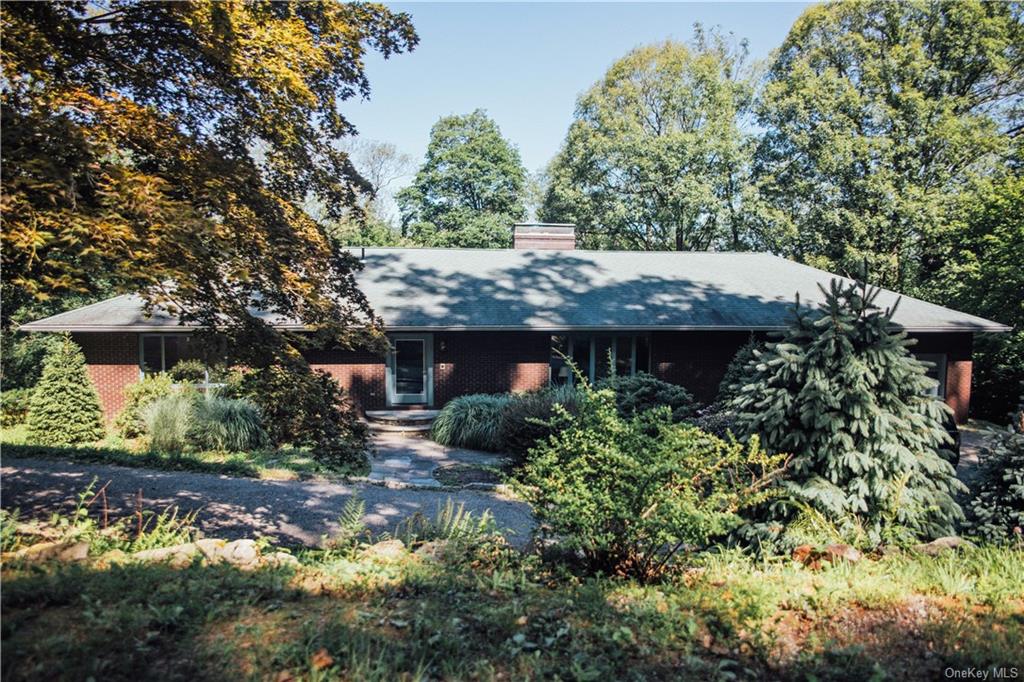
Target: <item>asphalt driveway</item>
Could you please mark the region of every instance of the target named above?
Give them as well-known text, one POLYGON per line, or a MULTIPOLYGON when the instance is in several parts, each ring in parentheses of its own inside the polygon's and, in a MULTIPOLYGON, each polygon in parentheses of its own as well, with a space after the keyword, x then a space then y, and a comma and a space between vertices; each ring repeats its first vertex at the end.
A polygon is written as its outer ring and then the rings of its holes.
POLYGON ((46 516, 56 508, 73 509, 76 496, 96 477, 98 487, 110 481, 106 491, 112 514, 130 514, 134 508, 136 495, 141 490, 145 509, 157 510, 176 505, 182 512, 199 510, 197 522, 205 535, 231 539, 263 535, 281 544, 314 546, 337 529, 337 518, 348 499, 357 494, 366 504, 365 522, 374 532, 391 531, 399 521, 419 511, 432 518, 449 497, 476 515, 488 509, 511 543, 520 546, 527 542, 534 522, 527 505, 490 491, 451 491, 408 488, 396 489, 368 483, 349 483, 260 480, 184 472, 172 472, 28 459, 10 459, 0 467, 0 504, 6 509, 19 508, 23 516, 46 516))

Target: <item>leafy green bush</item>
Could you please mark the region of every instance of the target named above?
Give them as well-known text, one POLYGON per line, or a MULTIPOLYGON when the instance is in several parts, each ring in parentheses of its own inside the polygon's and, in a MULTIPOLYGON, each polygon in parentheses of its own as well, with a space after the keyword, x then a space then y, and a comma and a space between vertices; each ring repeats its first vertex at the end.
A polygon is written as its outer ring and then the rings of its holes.
MULTIPOLYGON (((795 499, 811 507, 829 524, 865 535, 870 545, 886 539, 950 535, 963 515, 953 496, 964 487, 957 481, 954 469, 939 453, 951 441, 942 424, 949 408, 926 392, 934 385, 923 364, 909 354, 906 333, 893 331, 892 310, 881 311, 874 303, 878 291, 866 285, 833 281, 820 310, 813 313, 796 304, 791 324, 780 342, 769 344, 747 364, 740 392, 730 403, 743 435, 758 435, 768 451, 793 453, 786 484, 795 499)), ((770 512, 772 522, 791 520, 797 506, 774 504, 770 512)))
POLYGON ((193 444, 200 449, 236 452, 253 450, 265 446, 269 438, 263 427, 259 408, 248 399, 234 399, 219 397, 208 397, 194 401, 193 421, 189 437, 193 444))
POLYGON ((4 428, 11 428, 24 423, 27 419, 33 390, 29 388, 17 388, 0 392, 0 425, 4 428))
POLYGON ((29 441, 44 445, 74 445, 94 442, 104 438, 104 427, 98 394, 88 375, 84 355, 81 350, 69 335, 65 334, 57 344, 47 353, 41 377, 31 397, 27 421, 29 441))
POLYGON ((442 445, 496 452, 502 449, 500 426, 503 411, 512 398, 506 394, 491 395, 485 394, 475 394, 458 397, 448 402, 442 409, 433 423, 430 438, 442 445))
POLYGON ((205 363, 197 359, 186 359, 180 361, 176 364, 166 373, 173 383, 184 383, 201 384, 206 382, 207 370, 205 363))
POLYGON ((696 415, 687 421, 703 431, 721 438, 726 438, 737 433, 736 418, 736 413, 730 409, 727 403, 715 402, 699 410, 696 415))
POLYGON ((570 413, 575 412, 576 390, 570 384, 512 395, 502 413, 500 424, 500 440, 502 449, 520 462, 524 461, 530 449, 557 431, 560 418, 554 406, 561 405, 570 413))
POLYGON ((969 505, 967 527, 968 531, 986 541, 994 543, 1024 542, 1024 398, 1015 414, 1010 429, 1003 433, 995 434, 989 447, 983 450, 979 472, 973 487, 973 494, 969 505))
POLYGON ((192 443, 190 436, 193 428, 196 398, 193 394, 186 392, 167 396, 154 401, 143 410, 143 418, 145 423, 151 449, 158 452, 179 453, 186 451, 192 443))
POLYGON ((566 421, 564 428, 537 444, 523 470, 519 486, 524 497, 530 502, 542 533, 556 539, 562 547, 583 557, 590 569, 631 576, 643 580, 655 579, 672 566, 675 555, 685 547, 699 547, 739 526, 744 508, 763 502, 773 494, 771 483, 783 458, 768 456, 759 446, 756 438, 746 445, 717 438, 690 426, 675 424, 667 407, 651 410, 629 419, 620 416, 611 390, 595 390, 583 384, 578 391, 576 416, 556 407, 566 421))
POLYGON ((333 378, 325 372, 311 369, 301 357, 292 357, 280 364, 242 372, 236 375, 222 393, 225 397, 246 398, 259 407, 265 428, 272 442, 279 446, 287 444, 310 448, 317 459, 337 469, 349 468, 353 473, 365 472, 368 466, 366 455, 369 428, 359 419, 356 409, 333 378))
POLYGON ((114 426, 123 438, 135 438, 143 435, 146 431, 146 423, 143 415, 147 407, 158 400, 170 396, 174 393, 174 383, 171 377, 165 373, 159 373, 146 376, 139 381, 128 386, 125 391, 125 404, 115 421, 114 426))
POLYGON ((674 421, 681 422, 693 414, 695 405, 692 397, 683 387, 663 381, 649 374, 641 372, 631 376, 612 375, 598 382, 597 387, 610 389, 615 393, 617 408, 622 416, 631 417, 654 408, 664 406, 669 408, 674 421))

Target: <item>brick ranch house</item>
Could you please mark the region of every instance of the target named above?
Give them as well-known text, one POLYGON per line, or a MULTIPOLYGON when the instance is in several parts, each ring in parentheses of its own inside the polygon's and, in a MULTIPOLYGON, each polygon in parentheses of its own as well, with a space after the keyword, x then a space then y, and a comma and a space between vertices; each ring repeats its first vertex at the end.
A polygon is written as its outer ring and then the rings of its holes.
MULTIPOLYGON (((765 253, 576 251, 572 225, 516 224, 513 250, 386 248, 355 249, 365 265, 356 280, 387 328, 392 348, 386 357, 331 348, 308 353, 311 366, 330 372, 365 410, 408 407, 439 407, 457 395, 528 390, 567 380, 568 371, 558 352, 566 353, 593 379, 606 371, 609 353, 618 373, 646 372, 687 388, 699 401, 712 401, 727 364, 751 335, 762 336, 785 327, 795 294, 810 306, 823 300, 817 284, 826 284, 836 275, 765 253)), ((112 419, 124 405, 124 389, 147 372, 167 370, 188 354, 189 330, 168 314, 145 316, 139 296, 125 295, 21 326, 32 332, 69 331, 82 347, 108 419, 112 419)), ((877 303, 890 307, 901 297, 894 321, 919 341, 912 352, 932 363, 939 393, 962 423, 969 413, 973 334, 1008 331, 1004 325, 884 290, 877 303)))

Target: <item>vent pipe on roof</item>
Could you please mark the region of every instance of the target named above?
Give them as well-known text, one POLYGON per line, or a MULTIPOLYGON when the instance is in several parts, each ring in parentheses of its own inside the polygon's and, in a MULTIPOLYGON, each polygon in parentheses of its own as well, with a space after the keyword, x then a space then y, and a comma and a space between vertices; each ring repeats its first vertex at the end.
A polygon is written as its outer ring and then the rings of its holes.
POLYGON ((575 250, 575 224, 539 223, 515 223, 514 227, 514 249, 541 250, 575 250))

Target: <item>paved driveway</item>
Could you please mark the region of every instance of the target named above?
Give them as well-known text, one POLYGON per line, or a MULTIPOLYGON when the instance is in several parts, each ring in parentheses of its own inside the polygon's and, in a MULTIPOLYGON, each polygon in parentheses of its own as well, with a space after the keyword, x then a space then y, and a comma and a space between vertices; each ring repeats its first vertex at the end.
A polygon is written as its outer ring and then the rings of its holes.
POLYGON ((131 513, 137 492, 141 489, 145 508, 157 510, 176 505, 183 511, 199 510, 198 523, 206 535, 232 539, 264 534, 285 545, 316 545, 324 533, 332 533, 337 527, 336 521, 347 500, 358 494, 366 503, 365 523, 376 532, 393 530, 397 522, 419 511, 433 518, 438 508, 450 497, 477 515, 488 509, 513 544, 521 546, 528 541, 533 522, 528 506, 491 492, 396 489, 365 483, 346 484, 325 482, 267 481, 206 474, 161 471, 27 459, 9 459, 0 469, 0 504, 7 509, 20 508, 23 515, 47 515, 58 505, 73 509, 75 497, 96 476, 99 486, 110 481, 107 492, 111 510, 119 514, 131 513))

